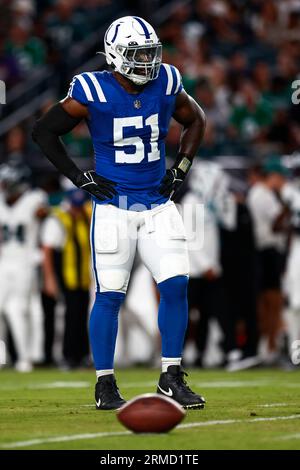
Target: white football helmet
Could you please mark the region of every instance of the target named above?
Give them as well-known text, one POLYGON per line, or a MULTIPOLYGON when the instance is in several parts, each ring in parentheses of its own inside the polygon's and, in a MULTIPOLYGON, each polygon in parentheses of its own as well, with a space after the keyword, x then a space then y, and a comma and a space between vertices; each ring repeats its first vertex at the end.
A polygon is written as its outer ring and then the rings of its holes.
POLYGON ((126 16, 115 21, 110 25, 105 34, 104 41, 106 61, 110 65, 118 72, 132 81, 136 84, 141 85, 145 84, 149 81, 157 78, 162 58, 162 46, 152 26, 147 22, 141 18, 134 16, 126 16))

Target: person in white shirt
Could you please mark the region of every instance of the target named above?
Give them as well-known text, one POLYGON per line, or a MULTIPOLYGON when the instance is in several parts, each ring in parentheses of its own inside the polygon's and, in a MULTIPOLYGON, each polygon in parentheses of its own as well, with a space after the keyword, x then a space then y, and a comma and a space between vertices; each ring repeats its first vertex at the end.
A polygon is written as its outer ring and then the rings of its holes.
POLYGON ((256 243, 258 253, 260 272, 260 292, 258 306, 258 315, 260 336, 266 340, 265 361, 270 363, 278 359, 278 342, 282 327, 282 318, 283 298, 281 290, 281 282, 283 267, 283 254, 286 240, 285 233, 285 222, 287 215, 287 211, 279 197, 279 193, 286 181, 287 171, 278 157, 272 157, 266 161, 261 173, 251 173, 252 183, 248 196, 248 205, 253 218, 256 243))
POLYGON ((42 268, 44 281, 44 292, 55 301, 62 294, 65 308, 64 313, 63 358, 62 367, 69 369, 89 365, 88 324, 88 312, 90 297, 90 288, 91 280, 89 251, 90 247, 89 231, 91 208, 83 191, 75 188, 68 191, 65 199, 61 205, 52 209, 52 212, 44 222, 41 233, 41 242, 43 254, 42 268))

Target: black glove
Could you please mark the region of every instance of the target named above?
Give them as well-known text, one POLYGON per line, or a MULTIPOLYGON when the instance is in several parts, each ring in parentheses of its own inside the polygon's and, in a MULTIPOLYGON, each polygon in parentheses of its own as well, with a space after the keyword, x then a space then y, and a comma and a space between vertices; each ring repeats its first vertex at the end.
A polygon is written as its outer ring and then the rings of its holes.
POLYGON ((162 180, 159 189, 159 193, 163 195, 164 197, 168 197, 172 196, 177 192, 184 180, 186 175, 183 171, 176 168, 172 168, 167 170, 165 175, 162 180))
POLYGON ((164 197, 168 197, 172 198, 176 194, 183 182, 192 164, 190 159, 187 155, 183 154, 179 154, 173 167, 167 170, 165 175, 163 178, 159 187, 159 193, 163 195, 164 197))
POLYGON ((86 172, 80 172, 73 181, 76 186, 86 191, 97 198, 102 201, 113 197, 117 193, 114 187, 116 183, 113 182, 99 175, 95 171, 91 170, 86 172))

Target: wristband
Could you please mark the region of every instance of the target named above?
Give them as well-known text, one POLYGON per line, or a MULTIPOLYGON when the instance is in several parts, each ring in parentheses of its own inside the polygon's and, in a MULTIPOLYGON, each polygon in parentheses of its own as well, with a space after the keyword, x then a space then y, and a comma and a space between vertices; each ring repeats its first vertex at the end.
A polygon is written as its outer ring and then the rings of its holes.
POLYGON ((175 168, 175 167, 179 169, 186 175, 190 169, 192 165, 192 163, 187 154, 178 154, 175 164, 173 168, 175 168))

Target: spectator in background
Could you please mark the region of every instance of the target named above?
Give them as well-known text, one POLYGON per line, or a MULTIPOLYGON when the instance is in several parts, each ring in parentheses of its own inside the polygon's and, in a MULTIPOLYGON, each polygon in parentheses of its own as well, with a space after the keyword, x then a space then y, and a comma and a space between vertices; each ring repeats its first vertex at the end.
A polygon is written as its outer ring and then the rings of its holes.
POLYGON ((76 189, 70 191, 67 198, 67 204, 54 208, 52 214, 45 222, 43 226, 41 238, 43 253, 44 290, 48 297, 57 298, 61 287, 65 305, 65 320, 63 346, 64 368, 75 368, 87 364, 89 352, 87 327, 89 302, 90 278, 90 247, 89 240, 90 208, 86 204, 86 196, 83 191, 76 189), (56 272, 56 264, 59 272, 56 272))
POLYGON ((27 159, 26 152, 26 134, 23 128, 18 126, 10 130, 7 135, 6 142, 6 157, 7 161, 18 163, 25 163, 27 159))
POLYGON ((221 105, 217 102, 215 93, 214 88, 208 80, 203 78, 198 81, 196 86, 195 93, 195 97, 196 99, 206 111, 206 115, 207 119, 211 122, 218 131, 223 131, 226 126, 228 117, 227 110, 225 106, 221 105))
POLYGON ((213 121, 207 120, 205 133, 201 147, 201 157, 208 159, 209 158, 213 158, 217 155, 219 155, 223 148, 223 142, 221 141, 215 126, 214 125, 213 121))
POLYGON ((38 353, 40 337, 42 333, 38 306, 33 304, 33 297, 36 292, 37 284, 37 267, 39 263, 38 252, 38 236, 41 219, 46 216, 46 196, 44 192, 30 187, 30 172, 29 168, 15 162, 11 162, 0 166, 0 188, 1 192, 0 207, 0 315, 4 314, 12 335, 17 354, 16 369, 21 372, 28 372, 32 370, 32 362, 37 359, 32 355, 38 353))
POLYGON ((93 147, 88 131, 86 124, 83 121, 72 130, 72 131, 64 136, 63 140, 67 147, 70 154, 74 157, 87 159, 93 157, 93 147))
POLYGON ((286 107, 279 107, 276 109, 274 109, 273 121, 268 131, 267 137, 268 141, 272 142, 273 150, 274 152, 278 152, 282 154, 290 152, 292 148, 290 144, 291 137, 291 133, 289 120, 288 111, 286 107))
POLYGON ((300 250, 300 188, 294 180, 293 182, 289 182, 282 187, 281 194, 284 203, 288 205, 291 214, 290 221, 290 245, 286 265, 286 269, 284 281, 284 290, 287 297, 288 312, 287 319, 289 346, 289 352, 291 357, 295 352, 300 336, 300 250))
MULTIPOLYGON (((57 290, 55 281, 51 281, 54 288, 48 285, 46 287, 44 282, 41 286, 41 295, 43 314, 43 331, 44 335, 43 350, 43 361, 42 365, 47 367, 54 366, 56 362, 54 356, 55 328, 55 319, 56 309, 58 305, 57 290)), ((50 209, 59 206, 66 195, 61 187, 59 175, 54 173, 55 174, 43 174, 39 175, 39 185, 46 193, 48 197, 48 202, 50 209)), ((55 275, 60 271, 60 257, 59 252, 54 250, 52 260, 54 264, 55 275)))
POLYGON ((272 123, 272 108, 268 102, 262 98, 252 81, 248 79, 242 81, 233 107, 230 121, 232 126, 230 131, 234 135, 247 142, 261 142, 265 141, 267 128, 272 123))
POLYGON ((245 369, 258 365, 259 361, 257 354, 258 337, 257 324, 257 287, 256 282, 257 276, 256 255, 252 217, 246 204, 245 191, 245 184, 232 179, 231 184, 231 189, 234 194, 236 207, 236 225, 233 231, 223 226, 221 232, 221 257, 223 274, 224 302, 224 311, 223 326, 225 335, 224 340, 224 348, 227 353, 227 371, 235 371, 245 369))
POLYGON ((19 82, 21 77, 19 66, 15 57, 11 54, 5 51, 5 39, 2 37, 0 37, 0 80, 4 81, 8 90, 10 88, 19 82))
POLYGON ((268 93, 271 87, 271 72, 269 64, 264 61, 260 60, 255 64, 252 75, 253 79, 258 91, 263 97, 268 96, 268 93))
POLYGON ((267 161, 261 174, 251 175, 251 187, 248 196, 248 205, 254 221, 254 230, 259 259, 260 277, 260 293, 258 307, 260 336, 266 341, 265 362, 271 364, 278 360, 279 348, 279 339, 282 328, 282 318, 283 298, 281 288, 281 277, 283 273, 283 255, 285 247, 285 235, 287 211, 279 199, 278 194, 286 181, 286 171, 278 158, 274 157, 267 161))
POLYGON ((46 34, 50 42, 51 53, 56 62, 60 64, 70 59, 69 55, 72 47, 77 42, 87 37, 91 31, 89 27, 89 22, 85 20, 84 15, 77 10, 75 0, 56 0, 54 6, 53 12, 46 18, 46 34))
POLYGON ((204 355, 207 343, 209 323, 212 318, 217 318, 223 328, 224 307, 221 274, 219 224, 225 226, 231 231, 235 225, 235 202, 228 190, 228 182, 226 176, 215 163, 207 162, 201 162, 193 166, 189 180, 188 191, 181 201, 184 212, 184 221, 187 234, 190 263, 190 274, 188 290, 188 297, 190 316, 190 333, 193 321, 191 315, 192 309, 196 309, 199 316, 195 326, 195 342, 197 353, 194 365, 202 368, 204 355))
POLYGON ((276 37, 279 25, 279 10, 275 1, 271 0, 267 2, 260 2, 260 4, 257 4, 257 12, 253 15, 252 20, 252 24, 257 37, 262 41, 271 42, 277 42, 277 37, 276 37))
POLYGON ((10 29, 7 41, 5 46, 7 53, 16 58, 20 70, 23 78, 29 76, 29 74, 33 72, 35 67, 45 64, 46 60, 46 50, 43 42, 38 38, 32 35, 31 27, 23 24, 14 23, 10 29))
POLYGON ((33 18, 35 14, 35 3, 39 3, 32 0, 13 0, 11 9, 14 16, 14 23, 20 24, 21 25, 25 27, 31 27, 33 22, 33 18))

